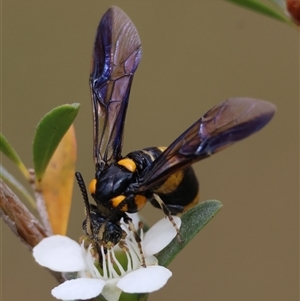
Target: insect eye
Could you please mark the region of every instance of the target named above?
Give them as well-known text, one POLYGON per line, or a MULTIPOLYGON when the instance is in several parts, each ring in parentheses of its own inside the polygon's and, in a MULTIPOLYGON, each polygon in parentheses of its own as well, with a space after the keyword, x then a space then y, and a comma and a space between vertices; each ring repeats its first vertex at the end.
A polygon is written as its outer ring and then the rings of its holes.
POLYGON ((91 194, 95 194, 96 188, 96 184, 97 180, 95 179, 94 179, 90 182, 89 186, 89 190, 91 194))
POLYGON ((128 170, 132 172, 132 173, 135 172, 136 168, 136 164, 135 163, 132 159, 126 158, 119 160, 118 163, 118 164, 124 167, 128 170))

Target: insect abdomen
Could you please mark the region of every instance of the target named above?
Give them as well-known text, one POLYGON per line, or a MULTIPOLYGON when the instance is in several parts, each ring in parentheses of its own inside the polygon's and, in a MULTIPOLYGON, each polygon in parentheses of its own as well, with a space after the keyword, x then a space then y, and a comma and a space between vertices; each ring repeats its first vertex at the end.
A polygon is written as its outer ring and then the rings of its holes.
MULTIPOLYGON (((194 171, 192 167, 190 166, 185 169, 179 171, 167 178, 167 180, 160 186, 153 191, 158 194, 163 201, 171 212, 173 216, 174 215, 181 213, 196 205, 199 199, 199 184, 194 171)), ((160 207, 155 200, 151 201, 151 203, 156 207, 160 207)))
MULTIPOLYGON (((174 216, 175 215, 184 212, 198 203, 199 195, 199 186, 198 181, 194 172, 193 168, 190 166, 182 170, 178 171, 170 176, 159 185, 153 189, 153 192, 159 195, 162 200, 174 216)), ((128 156, 134 160, 137 165, 141 175, 142 176, 144 170, 151 166, 152 162, 167 148, 164 147, 152 147, 130 153, 128 156)), ((153 206, 160 208, 159 204, 157 203, 155 199, 152 199, 151 202, 153 206)))

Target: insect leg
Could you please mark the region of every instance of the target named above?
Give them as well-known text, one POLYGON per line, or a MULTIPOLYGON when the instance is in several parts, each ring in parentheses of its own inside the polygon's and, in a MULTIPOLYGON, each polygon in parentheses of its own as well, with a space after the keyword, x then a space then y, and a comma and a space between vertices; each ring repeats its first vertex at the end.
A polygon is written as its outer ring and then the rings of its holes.
POLYGON ((177 233, 177 238, 180 243, 182 243, 182 240, 180 236, 180 231, 175 222, 171 214, 171 212, 165 204, 158 194, 154 193, 153 194, 153 195, 155 199, 164 213, 168 218, 174 227, 177 233))
POLYGON ((125 218, 124 217, 124 221, 127 225, 128 223, 129 230, 132 231, 133 234, 136 242, 138 246, 139 251, 141 256, 141 265, 144 267, 146 267, 145 258, 141 243, 141 239, 132 221, 129 217, 125 218))

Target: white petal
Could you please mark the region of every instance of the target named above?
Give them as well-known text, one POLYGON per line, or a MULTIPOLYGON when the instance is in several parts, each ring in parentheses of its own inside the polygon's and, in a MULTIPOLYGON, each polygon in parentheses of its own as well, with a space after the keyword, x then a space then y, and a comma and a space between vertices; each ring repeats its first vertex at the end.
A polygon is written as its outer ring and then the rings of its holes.
POLYGON ((110 279, 106 281, 106 284, 101 294, 105 297, 106 300, 111 301, 118 301, 120 296, 122 292, 122 290, 116 286, 116 282, 117 283, 119 279, 110 279))
POLYGON ((146 256, 145 259, 146 266, 157 265, 158 265, 158 261, 156 257, 152 255, 148 255, 150 256, 146 256))
POLYGON ((67 300, 75 300, 79 299, 84 300, 96 297, 101 293, 105 284, 105 281, 101 279, 87 278, 77 278, 79 279, 70 280, 66 281, 60 285, 54 288, 51 292, 54 297, 58 299, 67 300))
POLYGON ((41 265, 55 271, 64 272, 73 272, 85 269, 84 262, 82 258, 80 245, 75 241, 65 236, 58 235, 54 235, 43 239, 40 243, 33 248, 33 255, 36 261, 41 265))
MULTIPOLYGON (((143 246, 144 252, 146 256, 155 254, 157 253, 167 246, 177 234, 177 233, 174 227, 168 218, 163 218, 151 227, 147 233, 145 235, 143 242, 143 246)), ((173 216, 173 218, 178 228, 180 228, 181 224, 181 220, 178 216, 173 216)))
POLYGON ((167 281, 172 275, 171 271, 161 266, 150 266, 146 268, 141 268, 126 275, 119 280, 117 286, 125 292, 130 293, 148 293, 155 291, 159 289, 165 285, 167 281))

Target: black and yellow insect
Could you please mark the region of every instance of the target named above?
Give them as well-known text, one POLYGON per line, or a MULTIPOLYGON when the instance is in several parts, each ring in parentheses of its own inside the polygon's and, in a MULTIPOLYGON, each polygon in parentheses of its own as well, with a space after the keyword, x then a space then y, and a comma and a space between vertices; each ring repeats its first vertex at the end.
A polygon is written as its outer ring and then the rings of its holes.
POLYGON ((97 31, 92 60, 90 79, 90 86, 92 99, 94 130, 93 152, 95 164, 95 178, 91 183, 89 189, 96 204, 89 204, 88 195, 81 174, 75 173, 85 201, 86 211, 86 218, 83 224, 85 233, 98 249, 102 245, 106 247, 117 244, 122 239, 121 218, 130 225, 131 221, 127 214, 139 212, 149 200, 155 207, 161 208, 166 216, 172 221, 171 214, 180 214, 197 203, 199 194, 198 182, 191 165, 195 162, 201 160, 254 133, 266 125, 274 115, 275 107, 268 102, 247 98, 231 98, 212 108, 183 133, 168 148, 158 147, 152 147, 132 152, 125 156, 121 155, 123 133, 125 118, 133 76, 138 66, 141 56, 141 42, 137 31, 134 25, 128 17, 121 9, 113 7, 106 12, 101 21, 97 31))

